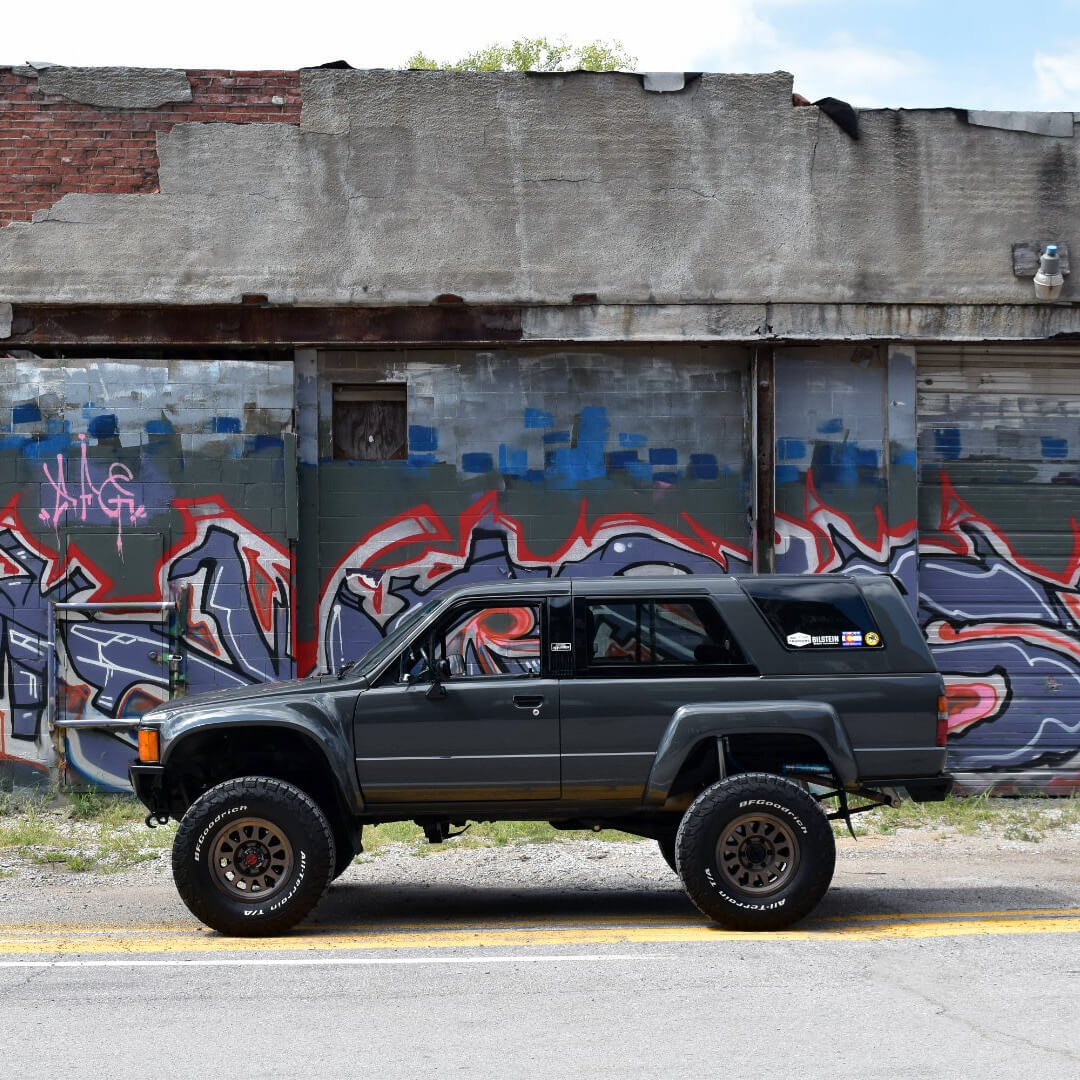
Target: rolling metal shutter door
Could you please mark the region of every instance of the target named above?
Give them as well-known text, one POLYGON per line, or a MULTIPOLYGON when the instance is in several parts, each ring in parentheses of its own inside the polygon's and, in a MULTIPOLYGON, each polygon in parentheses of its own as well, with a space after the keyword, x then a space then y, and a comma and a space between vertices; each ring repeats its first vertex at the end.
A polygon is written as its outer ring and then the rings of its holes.
POLYGON ((992 770, 972 785, 1070 790, 1080 786, 1080 455, 1080 348, 960 346, 918 350, 920 619, 950 688, 950 764, 957 772, 992 770))

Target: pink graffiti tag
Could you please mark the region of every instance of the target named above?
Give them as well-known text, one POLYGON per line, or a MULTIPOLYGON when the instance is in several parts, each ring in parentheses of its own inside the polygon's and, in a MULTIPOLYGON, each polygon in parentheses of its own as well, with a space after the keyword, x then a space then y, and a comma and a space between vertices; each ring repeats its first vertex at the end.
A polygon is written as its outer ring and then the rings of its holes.
POLYGON ((125 514, 129 525, 137 525, 147 514, 146 508, 137 502, 134 492, 125 486, 135 480, 131 468, 120 462, 111 462, 101 483, 96 483, 88 460, 86 434, 80 434, 80 467, 78 484, 69 488, 65 470, 65 459, 63 453, 56 454, 56 472, 54 476, 48 463, 43 463, 43 470, 53 496, 53 506, 51 510, 45 507, 40 510, 40 519, 56 528, 64 517, 70 513, 85 523, 95 509, 117 524, 117 550, 123 555, 123 540, 122 533, 125 514))

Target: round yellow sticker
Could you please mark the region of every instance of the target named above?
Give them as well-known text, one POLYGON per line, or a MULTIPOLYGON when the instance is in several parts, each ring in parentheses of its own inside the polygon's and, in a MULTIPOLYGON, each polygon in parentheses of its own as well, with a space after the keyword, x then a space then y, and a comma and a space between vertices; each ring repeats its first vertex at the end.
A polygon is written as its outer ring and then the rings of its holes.
POLYGON ((880 644, 880 636, 875 632, 868 632, 865 636, 865 644, 872 647, 880 644))

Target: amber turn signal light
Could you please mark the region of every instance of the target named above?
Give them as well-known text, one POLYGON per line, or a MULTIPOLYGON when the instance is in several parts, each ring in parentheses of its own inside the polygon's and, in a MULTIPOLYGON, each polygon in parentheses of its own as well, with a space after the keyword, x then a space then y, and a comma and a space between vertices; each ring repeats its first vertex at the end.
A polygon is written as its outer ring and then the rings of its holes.
POLYGON ((159 730, 151 728, 139 728, 138 733, 139 759, 143 762, 158 762, 160 757, 159 736, 159 730))

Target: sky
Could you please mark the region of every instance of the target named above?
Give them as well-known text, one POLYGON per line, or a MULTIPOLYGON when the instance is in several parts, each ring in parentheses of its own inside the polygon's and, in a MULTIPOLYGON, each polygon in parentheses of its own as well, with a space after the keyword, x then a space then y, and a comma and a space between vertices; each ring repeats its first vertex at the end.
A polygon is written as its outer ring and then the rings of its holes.
POLYGON ((796 90, 811 100, 830 95, 863 107, 951 107, 1080 111, 1080 0, 687 0, 649 4, 622 0, 456 0, 411 0, 406 4, 297 0, 186 0, 166 6, 137 0, 51 0, 44 9, 28 3, 9 4, 0 25, 0 66, 35 61, 69 65, 254 69, 293 69, 343 59, 358 68, 399 67, 418 50, 438 60, 452 60, 493 42, 541 36, 579 43, 599 39, 620 41, 639 71, 792 72, 796 90))

